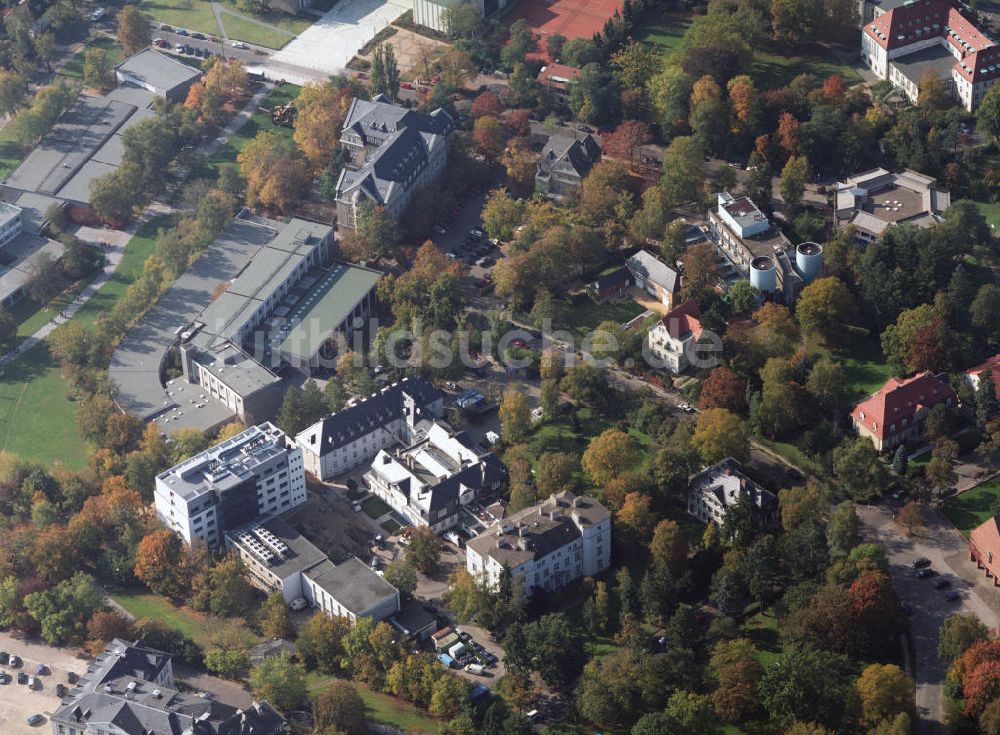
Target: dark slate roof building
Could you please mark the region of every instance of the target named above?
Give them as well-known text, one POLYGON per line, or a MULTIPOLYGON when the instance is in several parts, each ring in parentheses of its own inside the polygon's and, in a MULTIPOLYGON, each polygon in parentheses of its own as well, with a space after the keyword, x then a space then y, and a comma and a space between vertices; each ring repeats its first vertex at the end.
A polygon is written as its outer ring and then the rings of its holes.
POLYGON ((756 510, 758 522, 763 526, 769 527, 777 523, 779 510, 776 496, 768 490, 758 485, 743 473, 741 463, 733 458, 727 458, 695 474, 689 481, 688 512, 706 524, 711 522, 721 526, 729 509, 737 504, 742 496, 746 495, 756 510))
POLYGON ((601 157, 601 148, 595 139, 589 134, 580 140, 568 135, 557 134, 550 137, 543 148, 537 166, 535 181, 537 190, 555 198, 559 198, 580 190, 583 180, 601 157))
POLYGON ((403 380, 356 404, 324 418, 297 435, 295 441, 302 448, 306 471, 324 480, 348 471, 368 461, 382 449, 402 441, 409 442, 415 434, 417 424, 426 419, 440 418, 443 414, 443 395, 436 387, 421 378, 403 380))
POLYGON ((399 219, 416 189, 437 179, 443 171, 447 161, 449 139, 454 129, 453 119, 442 108, 426 114, 392 104, 380 94, 372 102, 355 98, 348 112, 340 141, 351 156, 351 161, 341 174, 336 195, 339 228, 355 229, 358 206, 367 201, 383 209, 394 219, 399 219))
POLYGON ((285 719, 266 702, 259 702, 244 711, 209 698, 181 692, 175 687, 170 655, 141 645, 115 638, 95 660, 50 718, 54 735, 89 735, 100 732, 128 735, 279 735, 285 732, 285 719))

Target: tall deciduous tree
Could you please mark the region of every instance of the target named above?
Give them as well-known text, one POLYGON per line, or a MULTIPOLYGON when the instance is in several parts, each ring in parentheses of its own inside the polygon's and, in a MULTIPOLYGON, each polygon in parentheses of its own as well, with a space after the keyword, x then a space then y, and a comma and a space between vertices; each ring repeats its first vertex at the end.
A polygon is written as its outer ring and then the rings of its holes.
POLYGON ((597 485, 604 485, 622 473, 634 467, 639 462, 639 454, 634 440, 626 433, 616 429, 608 429, 592 439, 582 457, 582 467, 587 474, 597 485))
POLYGON ((150 45, 152 38, 151 26, 148 18, 133 5, 125 5, 119 13, 118 39, 126 56, 130 56, 150 45))
POLYGON ((692 439, 692 444, 704 462, 711 464, 728 457, 743 461, 747 457, 749 450, 749 441, 745 423, 737 416, 724 408, 713 408, 699 413, 692 439))
POLYGON ((305 701, 307 692, 304 667, 293 660, 289 654, 285 652, 275 657, 266 658, 250 671, 250 685, 256 697, 260 700, 267 700, 278 709, 286 712, 297 708, 305 701))
POLYGON ((271 131, 263 131, 245 146, 238 156, 241 173, 246 181, 246 202, 251 206, 273 207, 283 211, 292 207, 309 184, 310 176, 305 162, 293 142, 271 131))

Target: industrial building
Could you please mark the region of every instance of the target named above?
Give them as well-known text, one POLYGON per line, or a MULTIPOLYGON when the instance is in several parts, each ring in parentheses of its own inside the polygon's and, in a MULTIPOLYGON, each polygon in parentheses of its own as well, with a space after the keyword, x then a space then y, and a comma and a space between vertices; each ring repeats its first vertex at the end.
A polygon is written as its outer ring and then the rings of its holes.
POLYGON ((950 207, 950 194, 938 186, 935 178, 907 169, 897 174, 878 168, 849 177, 845 182, 838 182, 835 197, 835 225, 839 227, 854 226, 857 243, 862 247, 879 238, 891 227, 903 223, 921 227, 929 227, 941 221, 941 215, 950 207))
POLYGON ((483 19, 491 17, 500 11, 513 4, 517 0, 413 0, 413 22, 443 33, 448 33, 446 10, 465 4, 471 5, 483 19))
POLYGON ((150 46, 122 61, 115 66, 115 75, 118 84, 122 86, 132 86, 144 89, 153 94, 176 103, 184 103, 191 86, 201 77, 201 72, 170 55, 161 53, 150 46))
POLYGON ((272 417, 283 397, 282 369, 290 368, 307 373, 333 359, 342 343, 350 344, 356 330, 364 327, 376 307, 375 288, 382 272, 331 259, 332 227, 295 218, 286 223, 253 216, 244 210, 122 339, 113 355, 110 371, 119 407, 146 420, 153 420, 168 434, 183 428, 210 430, 236 418, 248 422, 272 417), (176 358, 183 376, 164 381, 165 365, 176 358))
POLYGON ((597 500, 562 491, 535 505, 517 512, 501 520, 468 542, 466 548, 467 569, 470 574, 485 581, 491 588, 496 588, 505 566, 522 581, 527 593, 537 589, 550 591, 558 589, 577 579, 598 574, 610 567, 611 541, 611 513, 597 500))
POLYGON ((420 378, 402 380, 355 404, 320 420, 296 436, 295 441, 302 451, 306 471, 324 481, 347 472, 370 461, 382 450, 401 444, 408 444, 414 441, 421 421, 438 419, 443 416, 443 395, 437 388, 420 378))
POLYGON ((771 527, 777 525, 779 518, 778 500, 774 494, 755 483, 742 472, 742 465, 734 458, 728 458, 706 468, 689 479, 687 512, 705 524, 712 523, 722 526, 728 509, 738 504, 744 495, 755 509, 757 522, 763 527, 771 527))
POLYGON ((298 531, 279 517, 264 516, 225 534, 226 548, 239 555, 244 563, 250 582, 267 593, 280 592, 287 605, 301 598, 314 608, 322 610, 329 615, 347 618, 353 623, 361 616, 381 620, 396 613, 400 608, 399 592, 370 567, 353 556, 336 565, 298 531))
POLYGON ((301 450, 291 445, 282 431, 268 422, 253 427, 190 458, 158 475, 155 481, 154 499, 157 515, 167 528, 179 534, 187 545, 199 539, 210 549, 222 547, 225 532, 246 525, 262 515, 283 513, 305 502, 307 498, 301 450))
POLYGON ((794 249, 787 237, 775 227, 747 196, 736 197, 725 191, 717 194, 717 207, 709 211, 708 219, 711 239, 736 269, 764 295, 789 305, 796 300, 802 288, 818 276, 822 268, 822 246, 813 242, 802 243, 794 249))
POLYGON ((974 113, 988 89, 1000 79, 1000 47, 966 15, 966 10, 955 0, 915 0, 885 8, 863 25, 861 36, 862 59, 880 79, 887 80, 903 92, 912 103, 917 104, 920 84, 925 75, 929 74, 940 80, 947 91, 966 110, 974 113))
POLYGON ((369 490, 384 501, 410 525, 429 527, 440 534, 460 525, 462 510, 476 502, 497 497, 506 475, 506 470, 495 454, 477 452, 462 432, 457 432, 442 421, 421 421, 414 429, 414 438, 408 445, 391 452, 385 449, 379 451, 363 479, 369 490))
POLYGON ((454 130, 454 123, 450 115, 440 108, 426 114, 390 103, 382 94, 370 101, 354 98, 347 113, 340 141, 352 158, 340 175, 336 190, 338 231, 352 230, 356 227, 358 208, 365 200, 382 209, 395 221, 401 217, 416 190, 437 180, 447 165, 449 142, 454 130))
POLYGON ((187 735, 215 733, 229 733, 243 735, 280 735, 286 732, 286 723, 281 714, 265 701, 255 702, 251 707, 237 708, 216 700, 213 696, 181 690, 175 682, 170 654, 148 647, 137 641, 132 643, 116 638, 95 659, 62 699, 60 706, 50 716, 53 735, 143 735, 164 734, 187 735))

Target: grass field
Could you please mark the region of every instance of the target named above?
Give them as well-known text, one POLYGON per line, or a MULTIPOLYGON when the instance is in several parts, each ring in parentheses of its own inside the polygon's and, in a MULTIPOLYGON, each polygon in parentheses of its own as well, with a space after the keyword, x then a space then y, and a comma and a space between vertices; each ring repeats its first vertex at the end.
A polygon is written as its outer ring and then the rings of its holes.
POLYGON ((59 462, 71 469, 80 469, 86 466, 89 448, 77 431, 74 404, 66 398, 67 386, 45 343, 31 349, 11 364, 0 369, 0 450, 10 451, 25 459, 51 467, 59 462))
POLYGON ((866 339, 862 342, 854 345, 847 350, 837 351, 816 343, 811 339, 807 341, 807 349, 815 361, 827 355, 843 366, 846 382, 846 392, 848 400, 855 401, 865 397, 882 387, 891 375, 891 369, 887 364, 878 343, 866 339))
POLYGON ((77 79, 83 79, 84 55, 89 48, 99 48, 104 49, 112 65, 117 64, 123 56, 123 50, 117 39, 107 36, 97 36, 90 40, 86 47, 73 56, 58 72, 60 75, 77 79))
POLYGON ((242 621, 234 621, 197 612, 184 607, 177 607, 165 598, 145 591, 115 590, 111 592, 113 599, 130 613, 138 618, 149 617, 160 621, 190 638, 203 648, 211 647, 214 634, 233 629, 235 623, 243 631, 249 646, 256 645, 261 639, 250 631, 242 621))
POLYGON ((945 515, 962 534, 968 537, 972 530, 987 520, 992 516, 992 509, 1000 498, 1000 477, 994 479, 948 499, 941 507, 945 515))
POLYGON ((644 307, 629 298, 616 302, 598 302, 586 295, 580 299, 580 303, 564 305, 563 326, 582 335, 592 330, 603 321, 612 321, 618 324, 624 324, 645 311, 644 307))
POLYGON ((976 207, 986 220, 993 234, 997 235, 997 228, 1000 227, 1000 204, 981 202, 976 202, 976 207))
POLYGON ((296 36, 298 32, 286 31, 281 26, 272 28, 262 26, 249 19, 223 12, 221 18, 229 38, 241 40, 257 45, 277 50, 281 48, 289 42, 296 36))
POLYGON ((687 16, 664 13, 660 14, 649 13, 644 17, 640 28, 636 30, 635 35, 636 40, 647 43, 653 46, 661 56, 667 56, 675 50, 691 22, 687 16))
MULTIPOLYGON (((372 691, 360 683, 355 683, 354 686, 365 703, 368 719, 380 724, 389 726, 408 733, 423 733, 427 735, 437 735, 443 731, 445 723, 434 720, 412 705, 400 699, 372 691)), ((307 677, 307 683, 310 696, 317 696, 335 679, 313 671, 307 677)))
POLYGON ((376 520, 387 513, 391 512, 392 508, 382 500, 375 496, 370 496, 361 502, 362 509, 371 519, 376 520))
POLYGON ((17 141, 14 135, 14 126, 13 121, 9 121, 0 132, 0 180, 6 179, 18 166, 29 151, 17 141))
POLYGON ((19 342, 36 332, 61 311, 67 307, 85 286, 85 282, 81 281, 73 285, 46 305, 41 306, 27 298, 16 303, 10 311, 15 320, 18 324, 17 335, 19 342))
POLYGON ((147 0, 140 5, 140 9, 156 21, 189 30, 198 31, 215 36, 221 35, 221 31, 215 18, 210 2, 206 0, 147 0))
MULTIPOLYGON (((224 163, 235 163, 238 155, 242 148, 260 132, 265 130, 277 132, 283 137, 292 138, 293 129, 275 125, 271 122, 269 113, 258 109, 237 133, 230 138, 227 143, 214 153, 208 160, 208 164, 216 170, 224 163)), ((262 102, 260 107, 269 109, 286 103, 296 98, 301 88, 295 85, 285 84, 274 89, 262 102)))
POLYGON ((806 73, 815 74, 821 81, 834 74, 840 74, 848 86, 858 83, 863 80, 848 61, 839 57, 835 51, 827 51, 823 53, 795 55, 780 53, 771 53, 758 49, 754 51, 754 61, 752 69, 752 75, 761 89, 773 89, 783 87, 798 75, 806 73))
POLYGON ((758 649, 757 657, 761 666, 766 666, 774 660, 780 651, 780 645, 778 631, 778 619, 770 612, 766 610, 764 614, 758 614, 748 619, 743 626, 744 633, 754 642, 758 649))

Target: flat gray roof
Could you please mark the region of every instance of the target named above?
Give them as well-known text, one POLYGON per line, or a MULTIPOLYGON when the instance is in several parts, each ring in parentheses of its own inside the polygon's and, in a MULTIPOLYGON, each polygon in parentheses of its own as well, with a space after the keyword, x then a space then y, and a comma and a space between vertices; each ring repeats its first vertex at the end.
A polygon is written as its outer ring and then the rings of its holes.
POLYGON ((306 572, 307 576, 334 598, 344 607, 356 615, 361 615, 382 603, 388 598, 395 597, 396 589, 365 564, 355 557, 351 557, 337 565, 327 561, 306 572))
POLYGON ((258 520, 246 527, 226 533, 232 542, 238 542, 239 536, 254 526, 259 526, 269 531, 289 548, 283 556, 273 556, 269 561, 256 555, 250 547, 240 544, 242 548, 253 555, 272 572, 283 580, 293 575, 307 570, 326 560, 327 556, 300 533, 281 518, 273 517, 262 522, 258 520))
POLYGON ((304 362, 309 360, 317 353, 324 342, 351 314, 355 308, 375 286, 383 275, 379 271, 338 262, 307 292, 293 310, 286 325, 286 336, 279 346, 279 354, 293 362, 304 362))
POLYGON ((17 258, 10 265, 0 270, 0 301, 3 301, 30 282, 32 277, 32 263, 41 254, 46 253, 54 259, 61 257, 65 250, 65 246, 56 241, 23 231, 22 233, 2 247, 3 252, 17 258))
POLYGON ((134 102, 124 102, 111 96, 97 97, 82 95, 72 107, 66 111, 11 175, 3 182, 4 186, 15 190, 40 194, 81 203, 89 203, 91 182, 95 178, 111 171, 120 164, 124 149, 120 136, 128 128, 150 117, 153 113, 148 107, 154 97, 150 92, 135 89, 134 102))
POLYGON ((246 396, 272 383, 280 382, 281 379, 228 340, 218 340, 208 334, 202 333, 195 336, 191 341, 198 349, 195 359, 214 375, 241 395, 246 396))
MULTIPOLYGON (((122 339, 112 358, 108 374, 116 387, 116 398, 122 408, 145 420, 178 405, 171 393, 177 388, 166 389, 160 382, 159 369, 168 349, 176 338, 177 329, 191 324, 211 302, 217 288, 238 275, 270 237, 271 230, 238 218, 231 223, 223 234, 202 255, 161 297, 157 302, 122 339)), ((234 413, 210 397, 208 405, 197 411, 204 416, 205 429, 215 425, 234 413), (221 407, 217 420, 209 423, 211 407, 221 407)), ((195 425, 202 422, 192 410, 186 410, 184 415, 195 425)), ((171 422, 170 432, 189 424, 187 420, 183 424, 171 422)), ((206 391, 200 386, 189 386, 197 396, 206 391)), ((182 378, 174 384, 185 383, 182 378)))
POLYGON ((46 219, 46 213, 51 204, 62 204, 60 200, 54 197, 30 192, 23 192, 13 203, 22 210, 22 221, 24 230, 32 234, 38 234, 46 219))
POLYGON ((919 86, 924 74, 928 71, 932 71, 938 79, 950 79, 952 69, 955 63, 955 58, 948 49, 938 43, 928 48, 898 57, 892 59, 890 63, 898 68, 900 72, 912 83, 919 86))
POLYGON ((201 72, 172 57, 148 47, 119 63, 115 68, 117 72, 130 75, 166 93, 171 90, 201 76, 201 72))

